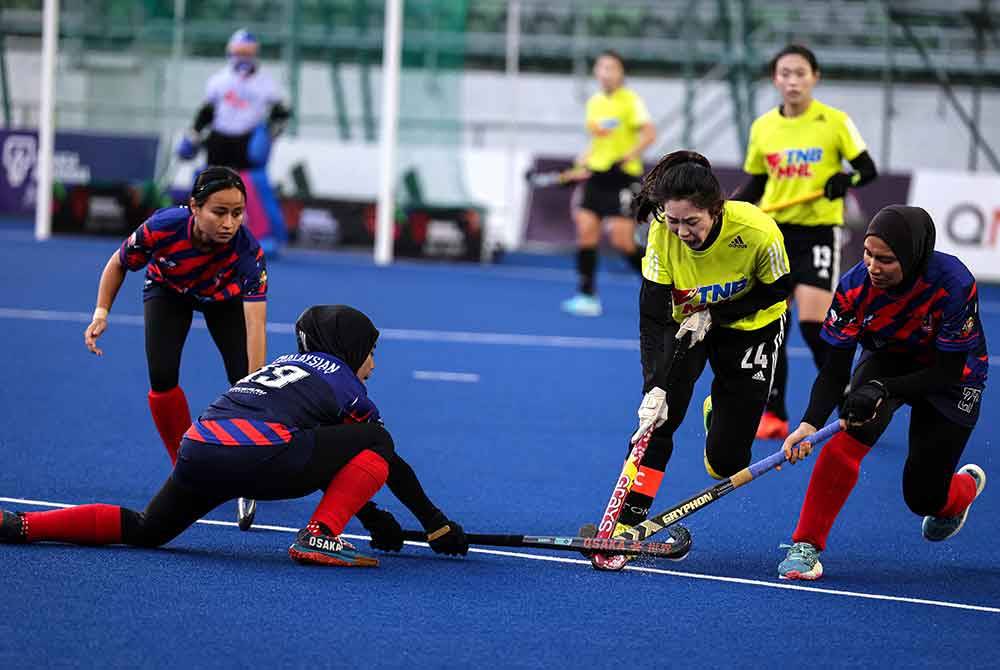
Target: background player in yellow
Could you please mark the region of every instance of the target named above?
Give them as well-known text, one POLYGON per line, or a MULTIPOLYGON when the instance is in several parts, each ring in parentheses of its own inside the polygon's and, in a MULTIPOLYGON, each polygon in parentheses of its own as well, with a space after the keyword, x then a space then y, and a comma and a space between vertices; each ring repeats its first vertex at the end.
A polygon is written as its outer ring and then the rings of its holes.
MULTIPOLYGON (((821 76, 815 54, 806 47, 794 44, 785 47, 769 62, 772 79, 782 98, 782 104, 759 117, 752 125, 744 168, 751 178, 732 198, 771 206, 816 193, 816 197, 800 204, 781 208, 771 213, 782 232, 791 267, 791 283, 797 308, 800 332, 811 350, 817 368, 822 366, 825 347, 819 333, 840 274, 840 234, 844 219, 844 197, 848 188, 861 186, 877 178, 876 167, 857 128, 846 113, 812 98, 812 91, 821 76), (844 160, 849 162, 855 172, 843 172, 844 160)), ((785 438, 788 433, 788 417, 785 402, 787 375, 786 344, 779 351, 777 370, 767 409, 761 418, 757 438, 785 438)))
POLYGON ((656 132, 643 101, 635 92, 624 86, 625 67, 621 56, 611 50, 599 54, 594 66, 594 75, 602 89, 589 99, 586 108, 586 127, 593 139, 587 151, 577 162, 586 178, 577 193, 580 198, 579 204, 573 209, 577 236, 577 268, 579 276, 579 293, 561 304, 564 310, 577 316, 600 316, 603 307, 596 293, 595 279, 602 220, 607 219, 610 225, 609 237, 612 245, 623 254, 637 272, 641 271, 642 250, 635 241, 635 222, 631 215, 631 200, 638 190, 643 170, 641 155, 655 140, 656 132))
POLYGON ((673 449, 673 434, 682 423, 696 382, 708 361, 714 373, 711 394, 715 417, 708 428, 705 446, 705 467, 713 477, 724 478, 749 465, 755 431, 769 394, 778 349, 784 335, 786 300, 790 291, 788 263, 780 231, 772 219, 750 203, 725 201, 718 181, 705 157, 694 152, 679 151, 667 155, 646 175, 637 203, 637 220, 644 221, 653 216, 645 255, 640 300, 640 334, 644 397, 638 411, 639 425, 630 442, 636 443, 648 429, 652 431, 641 469, 642 477, 623 502, 619 523, 630 526, 643 521, 673 449), (676 346, 691 347, 676 359, 673 354, 676 346))

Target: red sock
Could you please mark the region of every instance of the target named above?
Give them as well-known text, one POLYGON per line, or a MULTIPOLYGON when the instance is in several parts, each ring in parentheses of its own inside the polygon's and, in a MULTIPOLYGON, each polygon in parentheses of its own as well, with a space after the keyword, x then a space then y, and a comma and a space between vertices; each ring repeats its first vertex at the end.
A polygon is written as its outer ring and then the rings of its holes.
POLYGON ((825 549, 827 537, 836 518, 858 480, 861 461, 871 448, 842 431, 836 435, 821 451, 811 476, 797 526, 792 536, 793 542, 808 542, 821 550, 825 549))
POLYGON ((956 517, 963 513, 976 496, 976 482, 971 475, 964 473, 955 473, 952 478, 946 504, 935 516, 942 518, 956 517))
POLYGON ((385 484, 388 474, 388 464, 381 456, 370 450, 364 450, 345 465, 333 478, 310 520, 310 526, 318 522, 322 523, 335 535, 339 535, 343 530, 352 516, 385 484))
POLYGON ((23 514, 27 541, 31 542, 47 540, 89 545, 117 544, 121 542, 121 507, 103 504, 91 504, 43 512, 27 512, 23 514))
POLYGON ((152 417, 167 451, 172 463, 176 463, 177 454, 182 437, 192 423, 188 404, 184 393, 181 387, 177 386, 164 392, 149 391, 148 398, 152 417))

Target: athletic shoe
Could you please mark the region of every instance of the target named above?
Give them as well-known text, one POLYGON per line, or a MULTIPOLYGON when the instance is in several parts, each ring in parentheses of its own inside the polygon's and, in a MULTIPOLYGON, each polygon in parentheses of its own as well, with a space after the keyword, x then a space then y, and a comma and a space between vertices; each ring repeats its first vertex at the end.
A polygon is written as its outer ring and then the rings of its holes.
POLYGON ((289 554, 292 559, 302 564, 315 564, 350 567, 375 567, 379 564, 376 558, 367 556, 357 551, 356 547, 339 536, 333 535, 323 524, 311 524, 299 531, 294 542, 289 548, 289 554))
POLYGON ((237 520, 239 529, 243 531, 248 531, 254 522, 257 505, 254 499, 238 498, 237 520))
MULTIPOLYGON (((922 533, 924 538, 930 541, 944 541, 958 533, 963 526, 968 515, 972 502, 959 516, 943 518, 932 516, 925 516, 922 523, 922 533)), ((984 489, 986 481, 986 474, 978 465, 972 464, 962 465, 958 472, 970 475, 976 483, 976 499, 984 489)))
POLYGON ((806 580, 810 581, 819 579, 823 573, 823 567, 819 560, 820 551, 812 544, 805 542, 796 542, 791 545, 779 545, 783 548, 789 548, 786 557, 778 566, 778 577, 785 580, 806 580))
POLYGON ((575 316, 588 317, 596 317, 602 315, 602 307, 600 299, 592 295, 580 294, 576 294, 573 298, 566 300, 561 303, 562 310, 575 316))
POLYGON ((785 439, 789 434, 789 426, 787 420, 783 420, 770 411, 766 411, 761 418, 756 434, 756 439, 785 439))
POLYGON ((703 404, 703 423, 706 434, 707 435, 710 430, 713 410, 712 397, 709 395, 705 397, 703 404))
POLYGON ((0 543, 22 543, 26 542, 26 535, 23 517, 20 513, 16 513, 4 510, 0 510, 0 543))

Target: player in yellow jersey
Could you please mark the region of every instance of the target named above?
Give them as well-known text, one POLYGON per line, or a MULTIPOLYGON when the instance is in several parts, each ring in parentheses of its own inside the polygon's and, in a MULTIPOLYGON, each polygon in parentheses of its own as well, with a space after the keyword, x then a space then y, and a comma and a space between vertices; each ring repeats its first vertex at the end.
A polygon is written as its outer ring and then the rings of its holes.
POLYGON ((755 432, 772 384, 777 353, 783 338, 790 285, 788 261, 778 227, 772 219, 751 203, 726 201, 708 160, 695 152, 679 151, 667 155, 645 176, 637 204, 638 221, 652 219, 643 266, 639 319, 644 398, 638 410, 639 426, 630 440, 634 445, 647 431, 652 430, 636 485, 625 500, 618 522, 630 526, 643 521, 673 449, 673 434, 683 421, 695 384, 708 362, 714 373, 710 398, 714 408, 705 443, 705 466, 710 475, 721 479, 749 465, 755 432), (674 356, 675 347, 689 347, 674 356))
POLYGON ((595 279, 602 221, 607 219, 610 225, 609 236, 612 246, 622 253, 637 272, 641 271, 642 250, 635 242, 635 222, 631 215, 631 200, 638 190, 643 170, 641 154, 655 140, 656 132, 644 103, 636 93, 623 85, 625 71, 622 57, 612 51, 604 51, 595 61, 594 74, 602 89, 590 98, 586 107, 586 127, 592 138, 588 151, 576 161, 586 178, 581 187, 579 205, 573 210, 577 234, 579 287, 578 295, 561 303, 563 310, 578 316, 599 316, 603 309, 596 294, 595 279))
MULTIPOLYGON (((813 98, 812 91, 821 76, 815 55, 806 47, 792 44, 782 49, 770 62, 770 72, 775 86, 781 94, 782 104, 757 119, 752 125, 744 169, 752 178, 731 198, 771 206, 815 195, 812 199, 771 212, 783 234, 791 266, 791 283, 797 308, 800 332, 810 349, 817 368, 822 367, 825 347, 819 333, 840 274, 840 234, 844 218, 844 196, 849 188, 861 186, 877 178, 876 167, 859 132, 847 114, 813 98), (853 172, 842 171, 845 159, 853 167, 853 172)), ((785 392, 787 377, 787 358, 784 344, 779 354, 778 368, 767 410, 761 417, 757 438, 785 438, 788 432, 785 392)))

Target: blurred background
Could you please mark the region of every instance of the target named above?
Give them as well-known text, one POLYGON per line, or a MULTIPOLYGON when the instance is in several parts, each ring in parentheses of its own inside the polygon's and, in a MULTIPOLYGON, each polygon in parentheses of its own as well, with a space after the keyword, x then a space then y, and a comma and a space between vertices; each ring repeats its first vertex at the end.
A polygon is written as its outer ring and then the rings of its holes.
MULTIPOLYGON (((628 85, 645 100, 659 134, 645 161, 677 148, 693 148, 711 158, 728 190, 738 185, 751 120, 779 102, 767 72, 767 61, 789 41, 813 48, 823 71, 816 98, 847 111, 859 128, 880 171, 879 180, 851 194, 849 213, 855 227, 886 203, 907 201, 930 209, 942 232, 939 248, 959 253, 983 280, 1000 280, 995 262, 1000 216, 1000 3, 987 0, 924 1, 834 0, 404 0, 396 152, 393 165, 395 254, 458 260, 515 262, 534 252, 559 253, 572 249, 571 187, 533 187, 524 179, 527 171, 565 168, 589 141, 583 125, 585 100, 598 89, 591 70, 596 54, 611 48, 625 57, 628 85)), ((261 69, 273 76, 293 117, 275 140, 264 173, 277 196, 291 245, 330 250, 372 247, 378 185, 386 2, 379 0, 63 0, 59 5, 55 84, 54 227, 57 232, 126 234, 153 206, 184 199, 198 161, 179 161, 173 151, 204 101, 206 79, 225 65, 226 40, 239 28, 249 29, 260 42, 261 69)), ((31 219, 35 201, 32 133, 38 128, 43 4, 40 0, 1 0, 0 9, 0 129, 4 166, 0 183, 0 215, 11 225, 31 219)))

